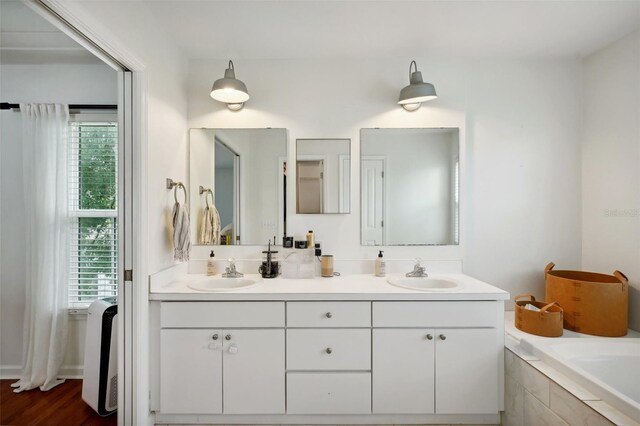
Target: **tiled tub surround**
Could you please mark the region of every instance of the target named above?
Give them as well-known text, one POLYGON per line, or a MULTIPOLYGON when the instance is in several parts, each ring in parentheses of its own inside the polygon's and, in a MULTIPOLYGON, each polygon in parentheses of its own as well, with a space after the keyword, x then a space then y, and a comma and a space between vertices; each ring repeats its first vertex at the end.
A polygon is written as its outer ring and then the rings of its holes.
POLYGON ((193 290, 186 284, 202 275, 171 272, 151 278, 151 346, 156 356, 152 356, 152 406, 157 423, 278 424, 497 424, 503 407, 504 302, 508 293, 457 272, 442 272, 433 270, 434 277, 441 274, 462 283, 462 288, 454 292, 419 292, 391 286, 384 279, 362 274, 345 275, 329 279, 271 279, 244 290, 210 293, 193 290))
POLYGON ((604 425, 639 426, 638 421, 627 416, 587 390, 557 370, 522 348, 519 340, 527 335, 513 327, 513 313, 507 311, 505 321, 506 334, 505 339, 505 410, 502 415, 502 425, 580 425, 595 426, 604 425))

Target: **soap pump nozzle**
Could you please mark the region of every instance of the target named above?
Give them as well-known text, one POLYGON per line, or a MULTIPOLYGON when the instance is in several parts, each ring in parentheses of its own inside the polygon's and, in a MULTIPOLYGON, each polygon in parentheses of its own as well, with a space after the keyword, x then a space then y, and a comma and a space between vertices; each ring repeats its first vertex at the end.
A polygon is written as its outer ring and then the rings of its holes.
POLYGON ((384 251, 380 250, 379 251, 378 257, 381 258, 383 257, 383 252, 384 251))

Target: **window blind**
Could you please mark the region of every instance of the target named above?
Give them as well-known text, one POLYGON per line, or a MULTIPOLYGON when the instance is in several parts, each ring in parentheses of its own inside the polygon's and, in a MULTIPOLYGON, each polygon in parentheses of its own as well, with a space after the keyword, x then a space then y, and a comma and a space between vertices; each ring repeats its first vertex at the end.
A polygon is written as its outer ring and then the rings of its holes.
POLYGON ((118 230, 117 215, 118 163, 117 122, 80 122, 70 122, 69 178, 69 194, 72 222, 70 278, 68 294, 69 307, 77 309, 86 308, 94 300, 117 295, 118 281, 118 230))

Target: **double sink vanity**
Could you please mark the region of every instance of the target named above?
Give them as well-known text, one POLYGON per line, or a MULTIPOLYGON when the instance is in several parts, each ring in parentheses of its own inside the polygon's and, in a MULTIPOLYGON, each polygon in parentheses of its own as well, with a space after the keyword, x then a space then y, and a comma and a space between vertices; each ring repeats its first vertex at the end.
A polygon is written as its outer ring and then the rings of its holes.
POLYGON ((248 275, 238 278, 208 277, 201 274, 189 274, 161 283, 152 283, 150 296, 152 317, 155 329, 151 352, 157 354, 152 372, 157 381, 157 393, 151 397, 158 422, 217 423, 445 423, 498 423, 503 397, 503 300, 508 299, 508 293, 463 274, 435 274, 428 277, 406 277, 402 274, 391 274, 385 278, 356 274, 330 278, 264 280, 258 275, 248 275))
MULTIPOLYGON (((286 129, 190 129, 189 195, 192 244, 199 247, 199 260, 153 275, 150 284, 152 409, 158 423, 261 424, 359 424, 437 423, 498 424, 503 406, 503 304, 509 293, 461 273, 461 260, 432 262, 426 268, 428 278, 419 265, 407 274, 411 264, 404 260, 387 261, 387 278, 356 273, 373 270, 372 260, 346 260, 368 257, 372 247, 383 247, 395 257, 409 250, 388 248, 398 246, 430 246, 429 253, 456 253, 460 238, 461 128, 453 127, 416 129, 360 129, 359 149, 354 149, 350 139, 298 139, 290 145, 286 129), (336 256, 343 276, 308 278, 290 274, 268 279, 240 272, 258 271, 258 260, 247 260, 237 269, 230 263, 225 274, 211 277, 190 272, 204 271, 204 256, 215 246, 216 255, 238 255, 254 259, 268 242, 277 246, 280 237, 284 243, 277 250, 285 265, 291 254, 315 250, 336 256), (315 243, 302 251, 292 248, 292 237, 299 237, 308 222, 318 231, 315 243), (210 233, 202 219, 213 204, 219 216, 220 232, 210 233), (359 171, 360 191, 351 184, 352 171, 359 171), (219 246, 261 246, 252 249, 219 246), (433 267, 450 261, 454 267, 433 267), (312 214, 312 221, 303 221, 304 214, 312 214), (359 162, 351 156, 359 151, 359 162)), ((309 262, 314 268, 316 253, 310 252, 309 262)))

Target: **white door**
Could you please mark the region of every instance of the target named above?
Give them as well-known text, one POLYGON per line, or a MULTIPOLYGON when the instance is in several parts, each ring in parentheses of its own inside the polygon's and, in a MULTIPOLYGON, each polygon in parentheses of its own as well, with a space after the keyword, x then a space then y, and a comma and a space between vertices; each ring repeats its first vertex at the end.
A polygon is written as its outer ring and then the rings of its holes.
POLYGON ((285 414, 285 330, 224 330, 223 386, 224 402, 224 414, 285 414))
POLYGON ((466 414, 495 413, 499 411, 498 400, 498 369, 501 350, 496 344, 496 329, 490 328, 479 328, 475 329, 436 329, 436 414, 449 414, 453 413, 466 414))
POLYGON ((363 159, 361 162, 361 245, 384 245, 384 159, 363 159))
POLYGON ((434 330, 424 329, 373 329, 373 413, 397 414, 402 413, 434 413, 434 402, 435 398, 434 387, 434 330))
POLYGON ((160 398, 160 412, 168 414, 217 414, 222 413, 222 331, 211 329, 162 329, 161 335, 160 398))

